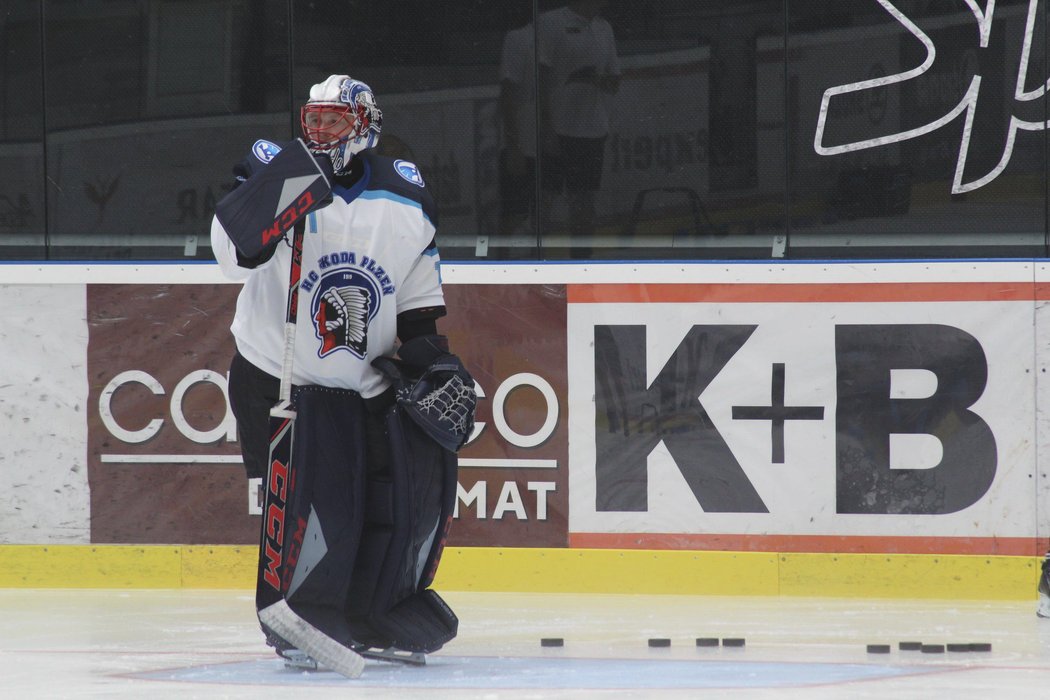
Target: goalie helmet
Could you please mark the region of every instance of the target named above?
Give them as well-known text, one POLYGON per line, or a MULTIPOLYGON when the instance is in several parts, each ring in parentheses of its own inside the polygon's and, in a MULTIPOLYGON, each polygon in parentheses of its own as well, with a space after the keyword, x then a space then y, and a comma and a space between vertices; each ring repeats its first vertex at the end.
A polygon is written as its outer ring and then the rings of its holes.
POLYGON ((382 125, 382 115, 370 86, 346 75, 332 75, 322 82, 311 87, 309 101, 301 108, 301 126, 306 144, 313 153, 329 155, 335 174, 345 173, 349 168, 353 155, 363 150, 375 147, 378 143, 382 125))

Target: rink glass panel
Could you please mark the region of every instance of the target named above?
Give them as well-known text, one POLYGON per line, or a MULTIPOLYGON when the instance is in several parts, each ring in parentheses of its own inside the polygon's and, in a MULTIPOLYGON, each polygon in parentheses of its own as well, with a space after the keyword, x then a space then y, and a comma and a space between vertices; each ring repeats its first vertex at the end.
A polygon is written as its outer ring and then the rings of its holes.
POLYGON ((1018 0, 994 3, 994 12, 985 19, 965 3, 894 2, 789 2, 787 58, 765 78, 770 86, 783 84, 788 116, 786 150, 776 154, 788 171, 791 257, 1017 257, 1045 255, 1046 207, 1046 101, 1038 94, 1045 79, 1045 6, 1018 0))
POLYGON ((3 62, 4 77, 0 89, 0 257, 13 260, 44 257, 46 241, 44 202, 44 142, 40 87, 42 80, 40 10, 39 3, 23 0, 14 0, 0 17, 0 58, 3 62))
POLYGON ((231 187, 231 167, 246 155, 253 139, 287 140, 292 134, 288 80, 288 13, 285 4, 272 2, 61 2, 43 2, 45 75, 42 81, 46 143, 47 218, 50 259, 105 259, 109 260, 212 259, 207 239, 214 204, 231 187))
MULTIPOLYGON (((333 0, 305 4, 271 0, 79 2, 14 0, 0 19, 4 50, 0 143, 0 233, 4 260, 211 260, 207 231, 215 204, 230 188, 230 170, 256 138, 286 140, 298 134, 298 109, 311 83, 343 71, 372 84, 385 114, 383 152, 417 161, 440 208, 439 240, 445 260, 734 259, 1025 257, 1046 255, 1046 4, 1004 0, 989 8, 921 0, 763 0, 747 3, 666 0, 648 5, 611 0, 602 12, 612 29, 622 77, 617 93, 602 99, 609 123, 587 241, 575 238, 570 196, 551 189, 554 162, 542 147, 533 166, 507 184, 500 79, 508 36, 562 5, 555 0, 373 3, 365 13, 333 0)), ((514 105, 521 115, 539 111, 536 95, 553 86, 540 74, 534 52, 521 74, 541 83, 514 105)), ((529 141, 550 140, 550 130, 535 125, 529 141)))

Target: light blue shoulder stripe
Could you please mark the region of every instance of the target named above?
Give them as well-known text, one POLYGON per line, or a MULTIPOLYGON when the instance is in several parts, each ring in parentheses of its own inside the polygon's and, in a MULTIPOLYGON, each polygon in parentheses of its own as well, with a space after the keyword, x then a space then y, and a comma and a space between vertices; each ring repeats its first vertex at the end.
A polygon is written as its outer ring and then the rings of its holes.
POLYGON ((373 200, 386 199, 404 205, 413 207, 419 209, 427 221, 433 225, 433 223, 423 209, 422 204, 419 202, 386 190, 365 190, 358 198, 373 200))

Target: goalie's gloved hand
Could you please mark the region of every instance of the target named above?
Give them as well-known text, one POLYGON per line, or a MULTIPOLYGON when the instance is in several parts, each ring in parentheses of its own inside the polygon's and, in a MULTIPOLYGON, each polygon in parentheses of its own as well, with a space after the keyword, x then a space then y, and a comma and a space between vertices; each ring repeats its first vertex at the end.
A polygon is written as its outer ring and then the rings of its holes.
POLYGON ((249 153, 239 162, 233 166, 232 171, 234 178, 234 189, 242 184, 267 165, 285 146, 286 142, 274 142, 263 139, 255 140, 249 153))
POLYGON ((395 386, 398 404, 431 438, 454 453, 466 443, 473 431, 477 397, 472 377, 458 357, 449 351, 447 337, 439 335, 425 335, 406 341, 398 351, 399 359, 379 357, 371 364, 391 378, 395 386))
MULTIPOLYGON (((238 266, 253 269, 269 261, 282 241, 286 240, 284 235, 267 235, 270 222, 263 213, 261 220, 257 212, 279 205, 273 187, 267 190, 267 176, 261 175, 276 159, 279 163, 271 173, 276 179, 288 171, 289 178, 292 174, 310 174, 319 171, 325 181, 323 186, 314 187, 318 180, 311 184, 317 203, 310 206, 309 211, 314 211, 333 202, 331 187, 334 176, 329 156, 310 153, 300 141, 274 142, 259 138, 252 146, 248 155, 233 167, 234 181, 229 193, 216 205, 216 214, 235 246, 238 266), (317 171, 311 171, 306 156, 313 158, 317 171), (256 177, 260 178, 242 190, 234 190, 256 177), (294 158, 287 160, 281 152, 286 150, 294 158), (261 191, 264 196, 262 205, 257 204, 261 191), (254 185, 260 185, 259 189, 252 190, 254 185)), ((300 217, 307 212, 299 212, 300 217)))
POLYGON ((232 172, 234 177, 233 190, 248 180, 257 170, 264 166, 252 154, 243 159, 232 168, 232 172))
MULTIPOLYGON (((248 155, 231 168, 235 180, 231 190, 236 188, 245 182, 267 165, 273 157, 285 147, 294 142, 272 142, 260 139, 256 141, 248 155)), ((330 184, 334 179, 334 173, 330 158, 327 154, 312 154, 325 178, 330 184)), ((313 209, 319 209, 333 202, 333 196, 330 192, 327 197, 319 202, 313 209)))
MULTIPOLYGON (((284 144, 258 140, 254 144, 250 153, 232 168, 234 179, 231 191, 243 184, 267 165, 270 159, 282 150, 284 144)), ((250 257, 243 255, 240 250, 236 251, 237 262, 238 266, 248 269, 253 269, 263 264, 272 258, 279 244, 284 241, 286 237, 276 237, 260 250, 257 255, 250 257)))
POLYGON ((401 345, 398 351, 398 355, 405 364, 410 374, 419 375, 426 373, 444 372, 457 375, 466 385, 473 386, 473 378, 463 364, 459 357, 450 352, 447 337, 442 335, 423 335, 411 339, 401 345))

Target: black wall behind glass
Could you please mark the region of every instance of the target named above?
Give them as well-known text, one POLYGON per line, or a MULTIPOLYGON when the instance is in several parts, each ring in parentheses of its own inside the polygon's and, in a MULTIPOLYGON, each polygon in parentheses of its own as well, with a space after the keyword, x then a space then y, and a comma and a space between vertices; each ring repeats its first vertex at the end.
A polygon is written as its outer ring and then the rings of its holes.
POLYGON ((47 0, 43 3, 47 193, 49 257, 55 259, 108 259, 209 258, 208 227, 215 203, 229 186, 231 165, 243 157, 254 138, 288 139, 291 135, 288 58, 288 11, 285 3, 265 1, 189 2, 83 0, 75 3, 47 0))
POLYGON ((1022 0, 996 2, 993 14, 983 18, 965 3, 900 0, 890 3, 835 3, 796 0, 788 3, 789 38, 787 69, 788 112, 798 121, 789 126, 788 147, 784 153, 788 167, 791 255, 801 257, 1027 256, 1045 254, 1046 208, 1046 98, 1035 94, 1047 79, 1045 15, 1042 2, 1029 19, 1029 3, 1022 0), (842 13, 834 8, 862 5, 866 12, 842 13), (1021 100, 1014 96, 1018 90, 1032 92, 1021 100), (1022 68, 1027 73, 1022 85, 1017 84, 1022 68))
POLYGON ((0 12, 3 65, 0 116, 0 257, 7 259, 209 259, 208 226, 215 203, 229 187, 230 170, 256 138, 286 139, 297 135, 297 112, 311 85, 332 73, 349 73, 373 86, 385 115, 382 152, 418 162, 441 207, 440 240, 444 259, 754 259, 1042 256, 1046 251, 1046 13, 1042 3, 1000 0, 986 17, 962 0, 725 0, 581 1, 534 0, 368 3, 328 0, 298 3, 276 0, 11 0, 0 12))
POLYGON ((39 3, 27 0, 13 0, 6 3, 0 15, 0 59, 4 78, 0 95, 0 258, 15 259, 38 259, 44 256, 46 248, 46 216, 44 200, 44 161, 42 105, 41 10, 39 3))

